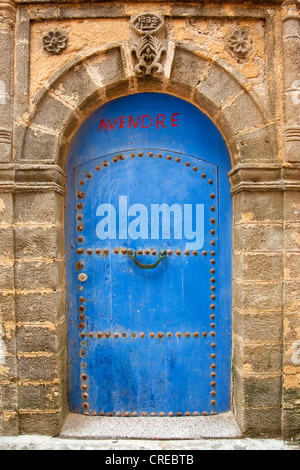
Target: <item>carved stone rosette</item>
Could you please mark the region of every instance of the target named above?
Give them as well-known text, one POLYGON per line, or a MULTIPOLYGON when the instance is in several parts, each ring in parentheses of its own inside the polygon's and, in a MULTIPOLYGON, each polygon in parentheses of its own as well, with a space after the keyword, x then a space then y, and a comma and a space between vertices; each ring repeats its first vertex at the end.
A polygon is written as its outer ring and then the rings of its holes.
POLYGON ((162 56, 166 51, 163 42, 158 37, 154 36, 161 28, 164 23, 163 19, 160 16, 150 13, 137 16, 132 22, 133 29, 141 36, 134 44, 131 49, 133 55, 135 60, 134 72, 137 77, 158 76, 162 75, 163 71, 163 66, 161 62, 162 56))
POLYGON ((64 34, 59 31, 49 31, 48 33, 43 36, 43 48, 48 52, 52 54, 56 54, 57 55, 62 53, 67 47, 67 38, 64 34))
POLYGON ((237 29, 230 32, 227 36, 227 41, 226 48, 229 53, 239 62, 243 61, 243 60, 247 59, 253 49, 254 43, 253 37, 247 29, 243 28, 244 29, 237 29))

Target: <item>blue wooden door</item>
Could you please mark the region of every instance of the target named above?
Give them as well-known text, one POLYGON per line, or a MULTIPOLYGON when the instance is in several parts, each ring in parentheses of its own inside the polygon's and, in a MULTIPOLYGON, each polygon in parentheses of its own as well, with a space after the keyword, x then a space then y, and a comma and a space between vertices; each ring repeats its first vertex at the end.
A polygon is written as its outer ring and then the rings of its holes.
POLYGON ((69 285, 68 307, 69 321, 70 402, 72 411, 95 415, 118 416, 177 416, 220 413, 230 408, 230 280, 231 276, 230 197, 224 177, 228 156, 220 136, 206 117, 204 122, 215 131, 204 136, 217 154, 204 154, 204 150, 192 151, 191 143, 182 146, 182 141, 190 138, 184 131, 181 120, 190 120, 195 126, 194 116, 204 116, 188 104, 164 95, 145 94, 123 99, 94 115, 75 139, 77 145, 70 151, 71 171, 69 201, 74 210, 68 210, 67 240, 69 269, 68 279, 69 285), (148 104, 148 112, 132 114, 132 98, 136 103, 148 104), (171 130, 172 144, 164 138, 168 122, 171 130), (94 126, 97 140, 93 143, 87 130, 94 126))

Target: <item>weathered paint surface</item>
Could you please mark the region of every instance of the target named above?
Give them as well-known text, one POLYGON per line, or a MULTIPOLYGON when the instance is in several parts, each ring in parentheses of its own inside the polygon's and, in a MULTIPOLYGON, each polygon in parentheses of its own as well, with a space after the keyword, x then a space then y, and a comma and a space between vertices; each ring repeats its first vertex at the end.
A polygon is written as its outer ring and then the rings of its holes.
POLYGON ((69 331, 70 399, 72 411, 91 414, 121 414, 216 413, 230 409, 231 309, 231 205, 227 175, 230 163, 228 153, 221 136, 213 124, 192 105, 170 96, 148 93, 117 100, 99 109, 85 122, 74 139, 69 158, 69 189, 67 210, 68 296, 69 331), (177 218, 170 218, 170 237, 164 229, 162 217, 158 227, 153 215, 156 206, 162 204, 177 210, 177 218), (156 261, 161 250, 167 250, 167 255, 155 269, 140 269, 128 255, 128 249, 136 250, 139 262, 150 265, 156 261))

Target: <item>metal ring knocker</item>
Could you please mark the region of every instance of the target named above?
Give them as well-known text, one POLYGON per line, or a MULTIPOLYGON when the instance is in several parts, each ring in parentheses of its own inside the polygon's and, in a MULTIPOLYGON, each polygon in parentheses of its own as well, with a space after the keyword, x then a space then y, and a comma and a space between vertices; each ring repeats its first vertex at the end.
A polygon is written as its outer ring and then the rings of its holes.
POLYGON ((129 249, 127 253, 128 257, 130 257, 134 262, 140 269, 152 269, 156 268, 163 259, 167 257, 167 253, 166 250, 162 250, 159 252, 159 256, 156 262, 152 264, 143 264, 139 262, 136 258, 136 251, 129 249))

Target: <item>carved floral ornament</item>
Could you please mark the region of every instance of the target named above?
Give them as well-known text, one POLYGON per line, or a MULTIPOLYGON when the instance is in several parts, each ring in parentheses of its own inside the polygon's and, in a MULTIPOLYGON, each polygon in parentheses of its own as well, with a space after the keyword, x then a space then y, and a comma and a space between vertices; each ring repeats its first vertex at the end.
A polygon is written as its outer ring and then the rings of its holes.
POLYGON ((67 47, 68 38, 62 33, 61 32, 56 30, 57 31, 50 31, 44 35, 42 39, 43 43, 43 48, 48 52, 52 54, 57 54, 55 55, 61 54, 67 47))
POLYGON ((246 59, 249 54, 253 48, 254 43, 253 38, 247 29, 240 29, 232 32, 228 35, 227 40, 227 47, 229 51, 238 61, 242 59, 246 59))
POLYGON ((146 76, 154 76, 161 75, 163 71, 163 67, 161 63, 162 54, 166 52, 166 49, 161 40, 154 36, 163 25, 164 21, 160 16, 150 13, 137 16, 132 22, 133 29, 141 35, 141 38, 132 46, 131 51, 137 62, 134 68, 135 75, 139 77, 146 76))

